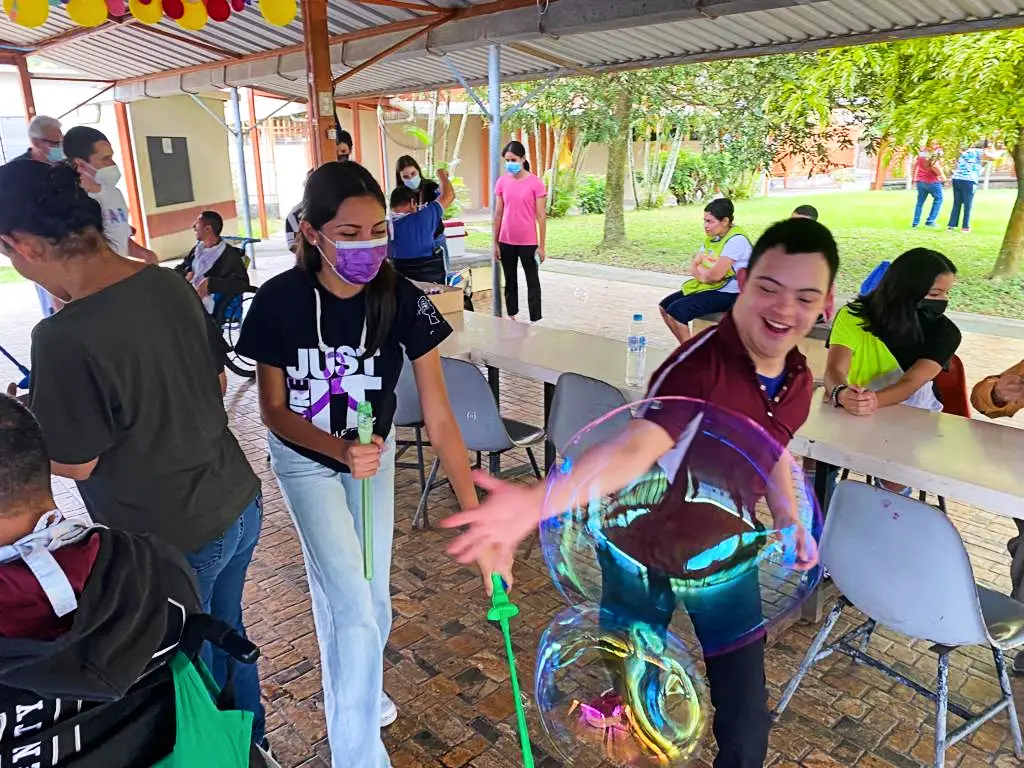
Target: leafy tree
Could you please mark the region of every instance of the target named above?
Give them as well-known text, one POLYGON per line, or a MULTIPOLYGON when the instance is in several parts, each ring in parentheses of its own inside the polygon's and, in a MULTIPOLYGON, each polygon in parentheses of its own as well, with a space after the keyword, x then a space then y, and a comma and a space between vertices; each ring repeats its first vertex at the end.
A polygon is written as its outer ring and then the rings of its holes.
POLYGON ((801 99, 824 119, 835 108, 846 109, 865 125, 880 154, 893 145, 916 146, 931 136, 946 145, 948 156, 984 137, 1003 142, 1015 161, 1018 194, 992 273, 993 277, 1011 276, 1019 272, 1024 254, 1024 30, 1010 30, 841 49, 806 56, 801 59, 799 86, 787 92, 784 109, 793 108, 801 99))

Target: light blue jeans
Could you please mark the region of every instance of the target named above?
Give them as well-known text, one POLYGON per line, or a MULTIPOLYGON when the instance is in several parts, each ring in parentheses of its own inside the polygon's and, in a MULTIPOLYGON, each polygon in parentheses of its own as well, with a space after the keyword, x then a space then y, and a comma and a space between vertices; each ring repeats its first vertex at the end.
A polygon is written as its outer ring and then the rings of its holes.
POLYGON ((267 436, 274 473, 299 534, 310 588, 314 620, 320 648, 327 728, 334 768, 388 768, 390 763, 380 735, 381 703, 383 684, 383 653, 391 627, 392 616, 389 586, 394 520, 395 477, 393 440, 389 438, 379 472, 371 481, 373 492, 373 580, 364 579, 362 545, 362 482, 334 471, 291 450, 273 435, 267 436))

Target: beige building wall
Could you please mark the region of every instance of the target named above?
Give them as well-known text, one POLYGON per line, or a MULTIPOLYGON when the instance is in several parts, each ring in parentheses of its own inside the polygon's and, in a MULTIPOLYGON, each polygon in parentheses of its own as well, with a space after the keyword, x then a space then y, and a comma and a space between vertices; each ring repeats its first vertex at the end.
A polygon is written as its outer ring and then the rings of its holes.
MULTIPOLYGON (((193 221, 204 210, 216 210, 225 220, 225 234, 236 234, 239 229, 229 158, 229 133, 213 117, 188 96, 174 96, 133 102, 127 105, 138 174, 139 188, 150 248, 163 259, 182 258, 194 244, 193 221), (157 207, 147 137, 181 137, 186 139, 193 192, 193 201, 157 207)), ((203 103, 216 115, 224 114, 224 102, 214 98, 202 98, 203 103)))

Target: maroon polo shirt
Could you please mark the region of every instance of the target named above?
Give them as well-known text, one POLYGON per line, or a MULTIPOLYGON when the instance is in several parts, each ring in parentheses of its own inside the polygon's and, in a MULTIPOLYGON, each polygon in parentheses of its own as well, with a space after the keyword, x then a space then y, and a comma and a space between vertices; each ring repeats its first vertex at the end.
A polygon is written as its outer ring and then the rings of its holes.
POLYGON ((671 450, 661 461, 670 486, 654 508, 620 528, 605 529, 611 542, 639 562, 674 575, 697 579, 714 571, 714 564, 706 571, 685 569, 683 564, 731 536, 750 531, 756 503, 765 496, 766 480, 786 445, 808 417, 814 381, 803 355, 795 348, 787 355, 785 377, 775 397, 769 398, 756 373, 755 365, 740 340, 730 311, 719 324, 685 342, 655 373, 648 394, 649 398, 686 397, 699 403, 660 400, 641 407, 640 417, 656 423, 678 442, 687 429, 697 427, 688 448, 673 457, 671 450), (705 410, 700 403, 709 403, 719 408, 705 410))

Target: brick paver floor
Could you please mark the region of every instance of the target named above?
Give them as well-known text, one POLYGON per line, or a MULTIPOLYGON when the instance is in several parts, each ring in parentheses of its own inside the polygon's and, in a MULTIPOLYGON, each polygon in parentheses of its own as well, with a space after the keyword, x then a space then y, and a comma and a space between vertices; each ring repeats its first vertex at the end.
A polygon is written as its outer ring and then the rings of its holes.
MULTIPOLYGON (((419 488, 416 472, 398 471, 392 590, 395 620, 386 656, 385 686, 399 706, 400 718, 385 733, 394 766, 509 768, 519 765, 513 710, 499 633, 484 620, 486 606, 476 573, 453 564, 442 552, 450 535, 436 530, 410 530, 419 488)), ((253 639, 260 645, 269 734, 279 758, 286 767, 329 767, 318 654, 299 545, 266 458, 266 443, 253 384, 232 378, 226 404, 234 430, 263 483, 267 516, 246 589, 246 616, 253 639)), ((768 764, 777 768, 843 766, 874 768, 931 765, 933 738, 931 703, 877 673, 835 655, 819 665, 807 679, 772 734, 768 764)), ((547 273, 543 277, 547 323, 623 338, 631 311, 653 308, 661 289, 547 273)), ((529 685, 539 634, 562 605, 536 551, 517 566, 514 596, 523 612, 514 629, 521 673, 529 685)), ((950 515, 964 537, 979 580, 1005 592, 1008 587, 1006 540, 1014 525, 995 515, 953 504, 950 515)), ((978 648, 953 653, 950 686, 954 699, 975 708, 997 697, 991 656, 978 648)), ((1010 748, 1005 716, 999 716, 948 752, 947 766, 1018 766, 1010 748)), ((38 312, 30 285, 0 286, 0 342, 27 362, 30 329, 38 312)), ((804 653, 817 627, 798 623, 774 638, 767 655, 770 692, 774 702, 804 653)), ((963 351, 971 380, 1024 357, 1023 342, 966 334, 963 351)), ((934 662, 924 643, 916 644, 881 630, 871 648, 923 683, 934 676, 934 662)), ((535 424, 541 421, 541 386, 503 375, 501 405, 507 413, 535 424)), ((531 708, 529 713, 538 766, 560 766, 531 708)), ((59 505, 69 512, 81 512, 81 503, 71 483, 54 479, 59 505)), ((434 520, 456 509, 453 494, 442 488, 433 494, 429 512, 434 520)), ((288 265, 286 259, 262 256, 260 279, 288 265)), ((668 345, 665 331, 651 323, 652 343, 668 345)), ((573 766, 600 766, 598 758, 579 755, 573 766)), ((15 378, 5 361, 0 364, 2 382, 15 378)), ((511 456, 505 463, 524 462, 524 456, 511 456)), ((1024 702, 1024 686, 1015 686, 1019 695, 1024 702)))

